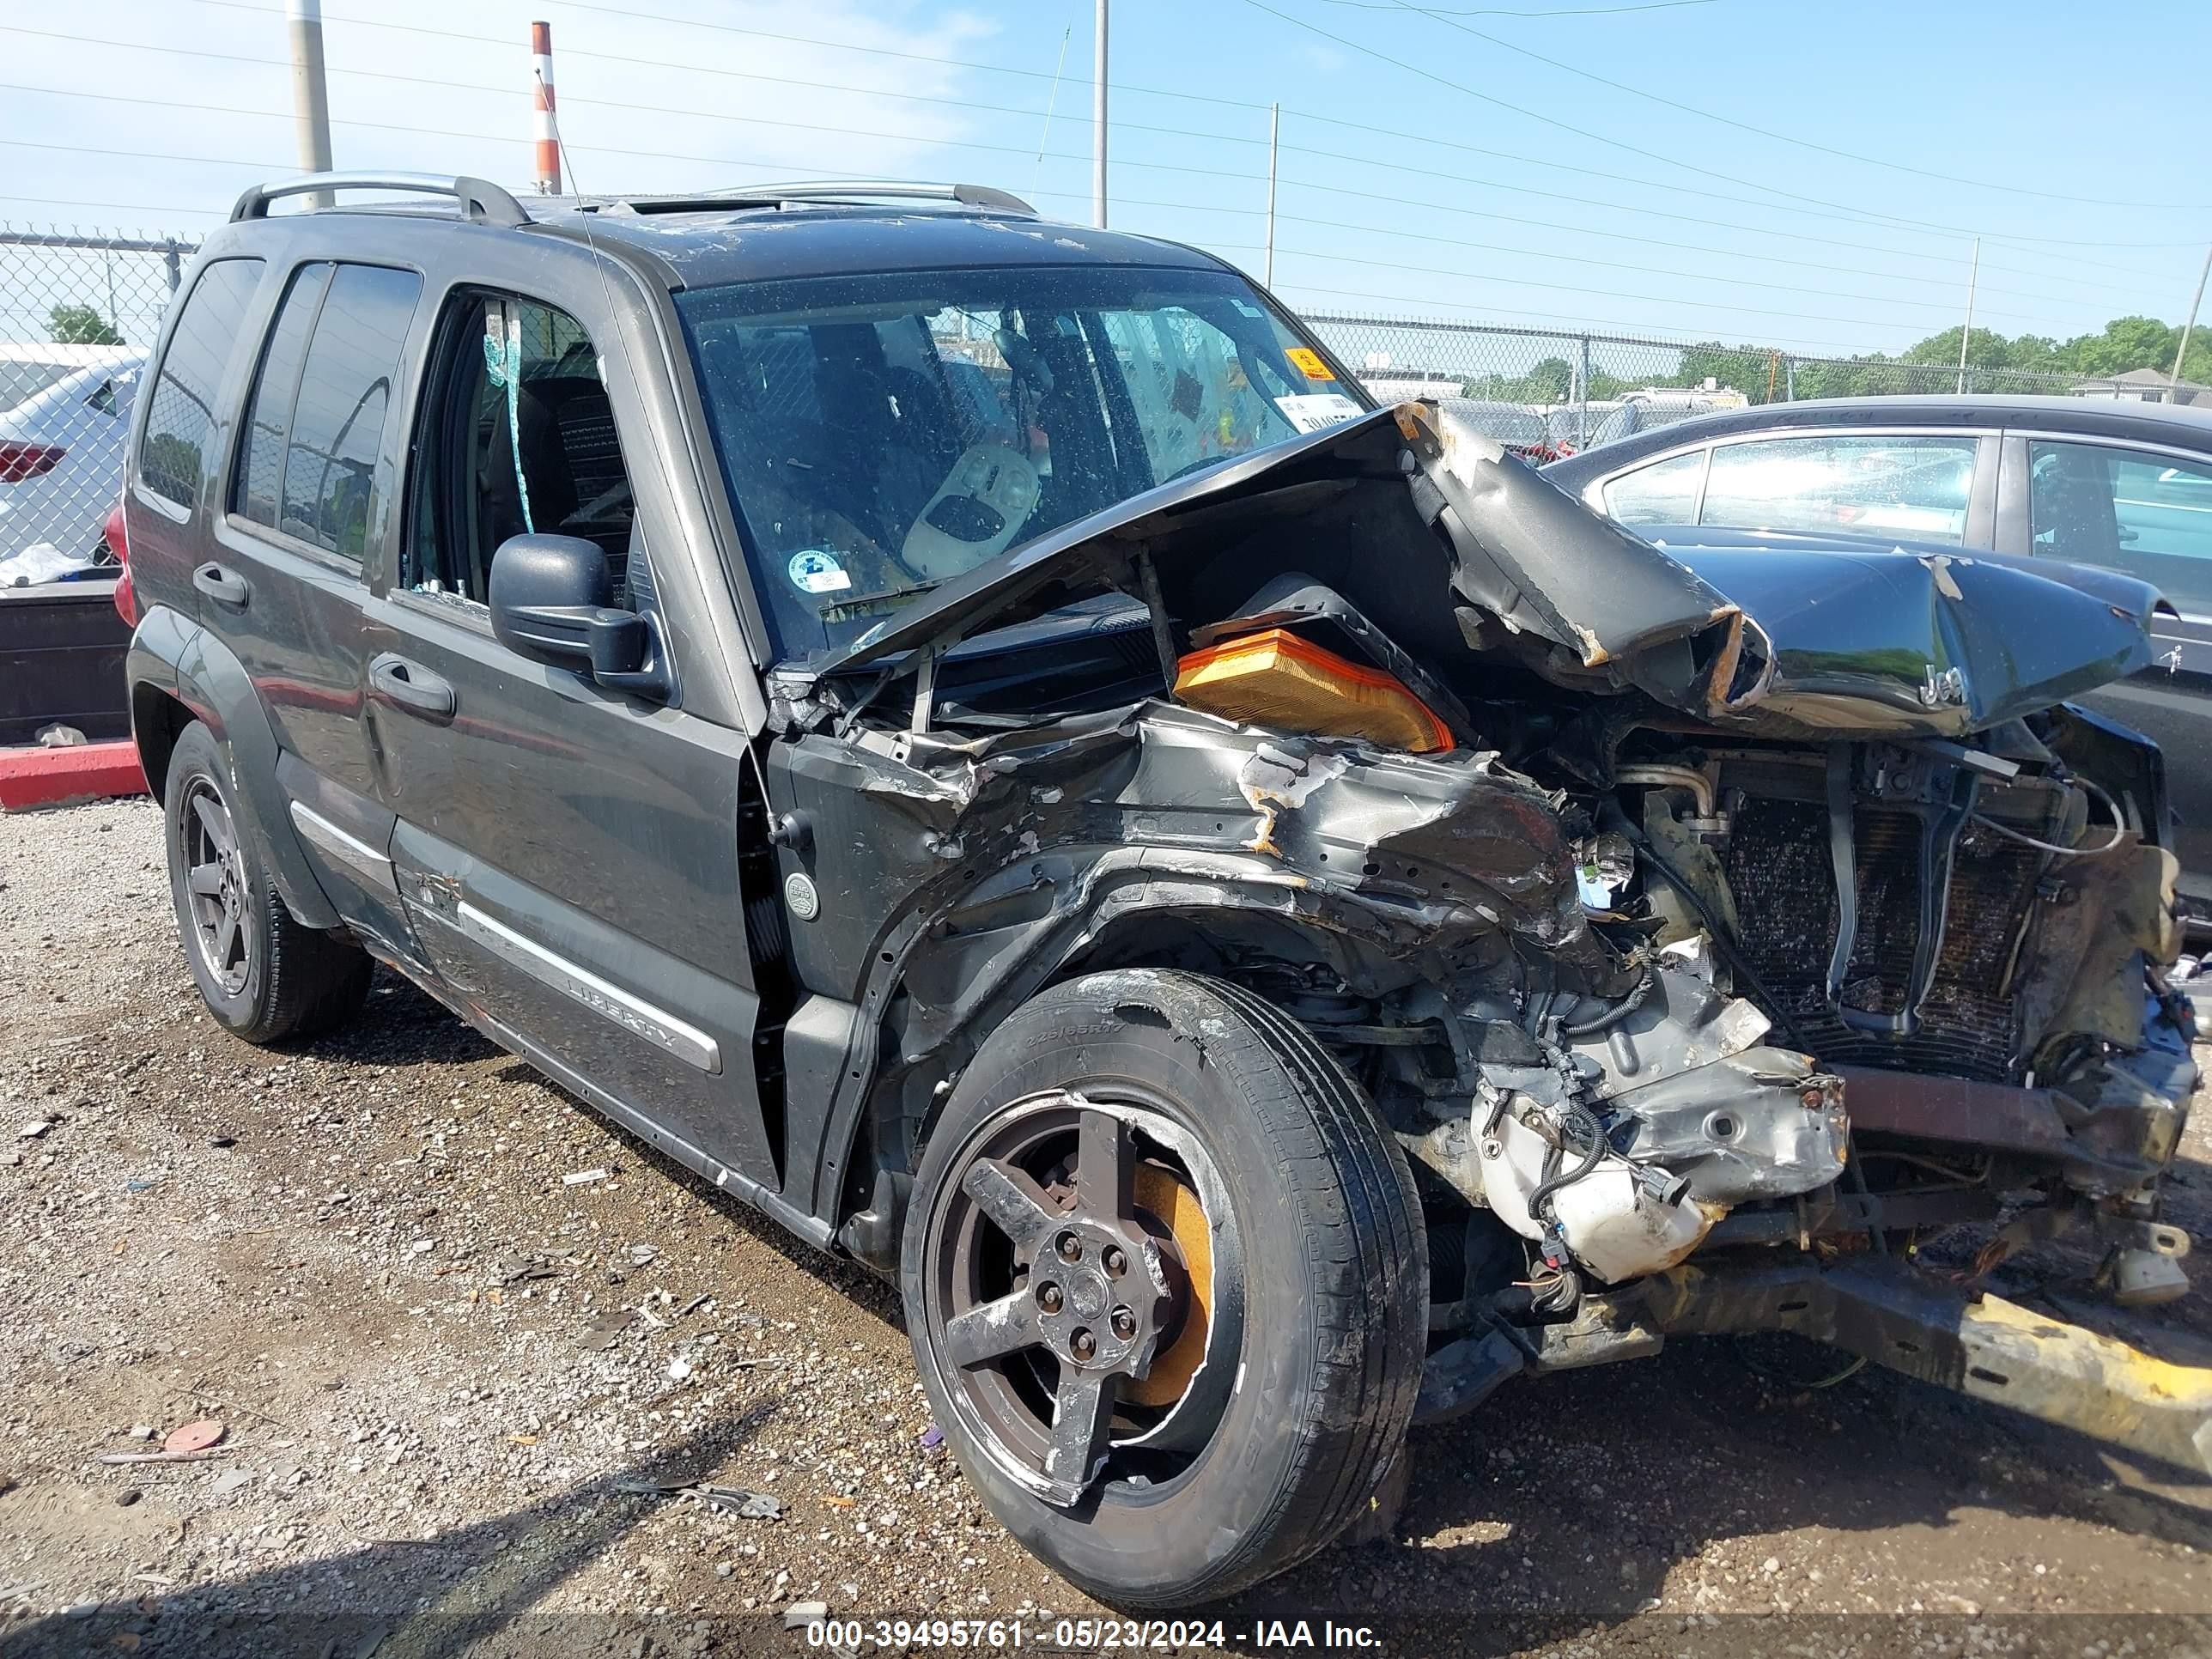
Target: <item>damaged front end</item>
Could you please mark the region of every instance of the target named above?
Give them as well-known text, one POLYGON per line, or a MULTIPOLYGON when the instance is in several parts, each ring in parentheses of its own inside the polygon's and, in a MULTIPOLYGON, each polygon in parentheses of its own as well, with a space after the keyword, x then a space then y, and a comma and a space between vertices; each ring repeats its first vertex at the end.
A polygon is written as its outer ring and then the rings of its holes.
MULTIPOLYGON (((1430 1225, 1435 1352, 1425 1411, 1464 1410, 1507 1375, 1650 1352, 1668 1332, 1792 1325, 1899 1362, 1899 1323, 1962 1293, 1895 1290, 1889 1241, 2014 1213, 2003 1239, 2074 1226, 2106 1239, 2116 1288, 2135 1301, 2179 1293, 2181 1236, 2159 1220, 2158 1194, 2195 1086, 2192 1010, 2162 977, 2179 950, 2158 753, 2062 700, 2143 665, 2154 593, 2118 577, 1960 557, 1659 550, 1588 513, 1443 409, 1405 404, 1280 446, 1042 539, 947 586, 832 659, 778 671, 769 798, 793 805, 778 836, 784 873, 830 898, 789 933, 797 979, 854 1014, 811 1152, 795 1159, 849 1249, 878 1259, 931 1116, 990 1027, 1044 983, 1107 967, 1170 964, 1245 984, 1314 1031, 1364 1087, 1419 1170, 1430 1225), (1773 1279, 1778 1261, 1836 1285, 1808 1297, 1727 1290, 1773 1279), (1881 1281, 1879 1294, 1828 1273, 1839 1262, 1881 1281), (1880 1319, 1834 1314, 1887 1297, 1880 1319)), ((2123 1372, 2086 1362, 2015 1405, 2130 1442, 2123 1372)))

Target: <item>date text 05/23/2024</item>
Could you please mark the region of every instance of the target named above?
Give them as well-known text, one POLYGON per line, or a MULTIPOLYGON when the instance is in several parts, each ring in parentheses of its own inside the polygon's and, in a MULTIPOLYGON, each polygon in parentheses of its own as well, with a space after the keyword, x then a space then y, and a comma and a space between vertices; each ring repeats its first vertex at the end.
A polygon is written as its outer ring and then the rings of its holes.
POLYGON ((814 1620, 804 1628, 808 1646, 835 1652, 908 1652, 958 1648, 988 1653, 1030 1650, 1064 1653, 1176 1651, 1196 1647, 1224 1648, 1231 1644, 1267 1650, 1380 1650, 1385 1644, 1373 1627, 1322 1620, 1262 1620, 1248 1629, 1231 1630, 1222 1620, 1067 1619, 1048 1624, 1017 1620, 867 1620, 849 1618, 814 1620))

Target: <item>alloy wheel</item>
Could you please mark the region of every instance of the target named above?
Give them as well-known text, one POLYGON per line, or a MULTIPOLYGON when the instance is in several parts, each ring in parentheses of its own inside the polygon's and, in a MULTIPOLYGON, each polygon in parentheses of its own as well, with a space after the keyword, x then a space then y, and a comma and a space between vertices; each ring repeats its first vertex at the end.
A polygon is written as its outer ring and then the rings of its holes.
POLYGON ((966 1429, 995 1463, 1049 1504, 1071 1508, 1103 1477, 1158 1486, 1171 1480, 1204 1449, 1227 1394, 1217 1385, 1242 1334, 1218 1320, 1217 1274, 1240 1270, 1229 1207, 1211 1162, 1192 1136, 1155 1104, 1058 1092, 1016 1103, 987 1126, 965 1151, 931 1224, 931 1272, 924 1301, 929 1341, 966 1429))
POLYGON ((227 805, 209 779, 192 778, 181 808, 179 829, 185 867, 186 902, 196 948, 212 981, 226 996, 237 996, 245 990, 251 966, 251 934, 246 913, 248 890, 236 826, 227 805))

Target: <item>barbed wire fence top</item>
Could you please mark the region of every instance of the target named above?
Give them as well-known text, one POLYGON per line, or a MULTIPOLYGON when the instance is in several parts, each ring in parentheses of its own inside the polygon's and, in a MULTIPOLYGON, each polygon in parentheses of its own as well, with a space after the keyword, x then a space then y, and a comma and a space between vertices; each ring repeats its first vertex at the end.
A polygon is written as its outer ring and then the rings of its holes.
MULTIPOLYGON (((28 570, 17 556, 37 546, 67 562, 102 558, 105 516, 118 497, 130 410, 166 311, 197 250, 197 234, 44 228, 0 223, 0 441, 30 446, 6 466, 9 509, 0 516, 0 586, 28 570)), ((1952 392, 1961 388, 1957 366, 1811 355, 1781 348, 1488 324, 1471 320, 1325 310, 1304 319, 1380 398, 1462 396, 1485 404, 1496 436, 1535 454, 1585 447, 1616 434, 1623 404, 1635 402, 1646 424, 1721 407, 1817 398, 1952 392)), ((2122 389, 2110 380, 1968 365, 1962 389, 1973 393, 2113 395, 2122 389)))

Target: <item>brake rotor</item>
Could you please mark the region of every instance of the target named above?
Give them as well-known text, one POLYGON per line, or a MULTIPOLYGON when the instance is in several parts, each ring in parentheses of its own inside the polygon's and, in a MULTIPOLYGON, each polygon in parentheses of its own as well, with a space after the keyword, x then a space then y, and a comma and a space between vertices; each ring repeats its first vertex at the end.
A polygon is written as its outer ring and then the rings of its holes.
POLYGON ((1175 1340, 1155 1358, 1146 1378, 1122 1382, 1121 1398, 1136 1404, 1154 1407, 1171 1406, 1182 1395, 1206 1355, 1213 1291, 1211 1229, 1196 1192, 1171 1170, 1153 1162, 1139 1163, 1133 1175, 1134 1204, 1165 1228, 1181 1255, 1188 1285, 1182 1325, 1175 1340))

